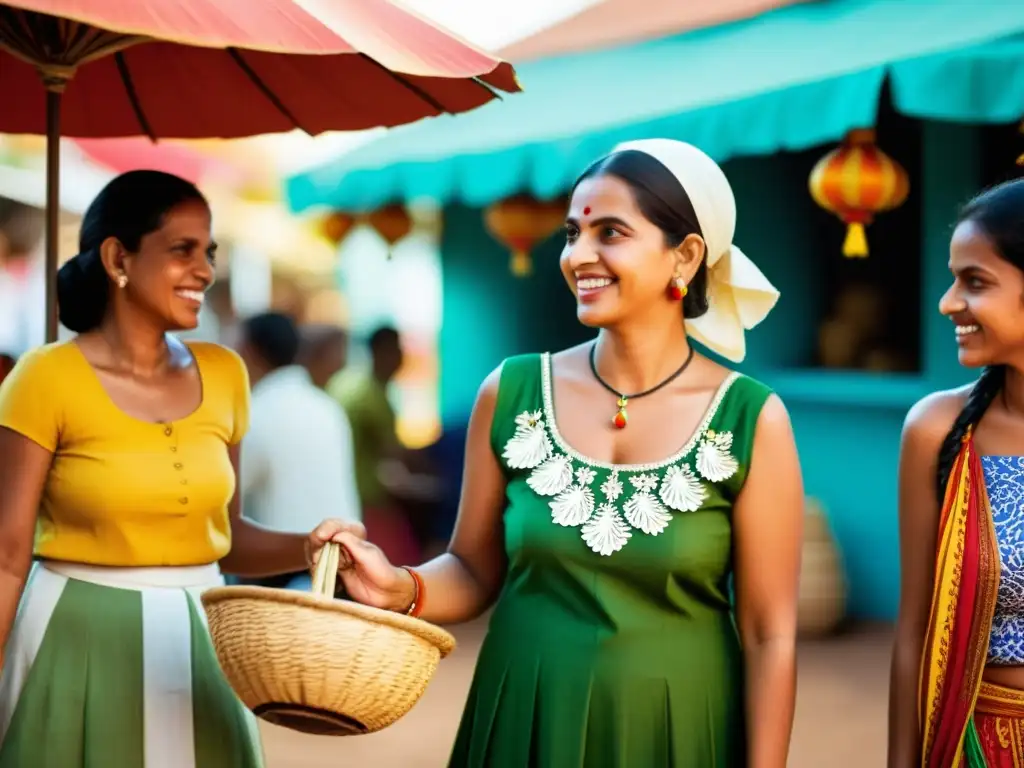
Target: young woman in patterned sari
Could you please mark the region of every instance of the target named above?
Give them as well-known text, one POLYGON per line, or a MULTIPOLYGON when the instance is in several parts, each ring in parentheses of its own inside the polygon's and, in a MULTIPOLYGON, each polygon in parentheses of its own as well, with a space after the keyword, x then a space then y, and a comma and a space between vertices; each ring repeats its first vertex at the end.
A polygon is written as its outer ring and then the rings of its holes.
POLYGON ((953 322, 962 365, 983 370, 975 384, 930 395, 913 407, 906 420, 900 460, 900 519, 902 590, 892 668, 889 768, 1009 768, 1024 765, 1024 179, 997 186, 968 203, 961 215, 950 246, 950 268, 955 279, 938 307, 953 322))

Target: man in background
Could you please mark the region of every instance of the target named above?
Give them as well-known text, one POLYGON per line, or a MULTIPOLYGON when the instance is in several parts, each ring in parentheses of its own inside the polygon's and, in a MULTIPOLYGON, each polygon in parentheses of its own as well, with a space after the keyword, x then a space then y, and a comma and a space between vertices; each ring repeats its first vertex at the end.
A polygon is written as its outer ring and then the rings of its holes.
MULTIPOLYGON (((45 342, 45 287, 46 281, 43 255, 45 220, 44 210, 0 196, 0 348, 16 357, 45 342)), ((59 328, 61 341, 69 336, 67 329, 59 328)))
POLYGON ((347 358, 347 350, 348 340, 346 332, 341 327, 325 324, 309 324, 301 328, 300 362, 307 370, 314 385, 321 389, 326 389, 333 377, 346 366, 347 358))
POLYGON ((396 416, 387 396, 387 388, 402 365, 403 353, 398 332, 388 326, 374 331, 369 340, 371 364, 368 370, 342 369, 328 384, 328 392, 345 411, 352 429, 358 490, 363 504, 363 521, 367 528, 368 538, 380 547, 394 564, 416 564, 422 559, 421 550, 399 497, 398 483, 386 484, 384 479, 389 476, 405 477, 408 473, 404 461, 406 451, 398 439, 396 428, 396 416))
MULTIPOLYGON (((251 423, 241 454, 241 486, 244 514, 261 525, 278 530, 306 534, 327 517, 361 520, 361 509, 354 472, 352 434, 344 413, 328 395, 314 385, 307 369, 297 363, 300 350, 299 330, 288 316, 278 313, 266 313, 247 318, 239 327, 238 351, 247 365, 252 386, 251 423)), ((309 588, 309 576, 305 572, 255 581, 267 587, 309 588)))
POLYGON ((387 395, 387 388, 403 363, 403 355, 398 334, 393 328, 383 327, 374 332, 368 341, 372 359, 369 370, 344 369, 329 382, 328 391, 344 409, 351 425, 356 453, 356 475, 360 497, 366 506, 380 506, 389 502, 389 494, 380 477, 381 463, 389 458, 395 458, 400 449, 396 428, 396 417, 387 395))

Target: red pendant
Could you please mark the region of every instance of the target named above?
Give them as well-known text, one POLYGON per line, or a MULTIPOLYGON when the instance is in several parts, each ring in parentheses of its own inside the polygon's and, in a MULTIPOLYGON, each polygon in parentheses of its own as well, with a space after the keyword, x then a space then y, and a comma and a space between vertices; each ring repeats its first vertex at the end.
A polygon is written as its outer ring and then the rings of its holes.
POLYGON ((617 402, 618 410, 612 420, 613 426, 619 429, 623 429, 627 426, 628 420, 626 409, 627 403, 626 398, 619 398, 617 402))
POLYGON ((682 290, 676 282, 672 282, 669 287, 669 297, 674 301, 681 301, 684 297, 682 290))

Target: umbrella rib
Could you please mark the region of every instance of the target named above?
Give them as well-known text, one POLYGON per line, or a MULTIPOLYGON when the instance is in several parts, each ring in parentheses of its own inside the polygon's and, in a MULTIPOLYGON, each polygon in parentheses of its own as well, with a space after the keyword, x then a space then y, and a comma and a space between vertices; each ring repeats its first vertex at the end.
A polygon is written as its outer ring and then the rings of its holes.
POLYGON ((492 98, 502 102, 504 99, 503 94, 498 90, 479 77, 470 78, 472 82, 488 92, 492 98))
POLYGON ((226 49, 229 55, 250 80, 263 94, 279 112, 283 115, 297 128, 309 133, 299 122, 295 116, 283 103, 244 59, 238 49, 230 47, 226 49))
POLYGON ((451 111, 430 94, 400 74, 395 72, 363 53, 357 54, 368 62, 382 70, 390 76, 401 85, 427 103, 433 108, 439 112, 451 115, 451 111))
POLYGON ((151 141, 156 142, 156 136, 151 126, 146 118, 140 102, 123 52, 116 52, 113 57, 134 114, 144 134, 149 137, 151 141))

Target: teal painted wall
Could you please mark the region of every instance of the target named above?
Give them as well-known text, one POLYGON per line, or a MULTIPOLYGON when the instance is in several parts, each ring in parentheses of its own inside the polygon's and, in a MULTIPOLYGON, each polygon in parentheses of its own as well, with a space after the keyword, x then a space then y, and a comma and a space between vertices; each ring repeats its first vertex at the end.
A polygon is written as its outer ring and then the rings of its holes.
POLYGON ((486 233, 480 210, 456 206, 446 208, 441 242, 443 314, 439 343, 440 366, 441 419, 444 426, 465 424, 481 382, 504 358, 516 354, 561 348, 579 343, 588 337, 589 332, 578 323, 573 302, 557 268, 561 245, 557 236, 537 248, 533 254, 534 272, 529 278, 515 279, 509 271, 509 253, 486 233))
MULTIPOLYGON (((748 335, 748 357, 741 368, 776 388, 792 415, 808 494, 823 501, 842 550, 850 586, 850 613, 860 618, 890 619, 896 614, 899 580, 896 496, 896 477, 900 431, 907 409, 927 392, 968 381, 971 375, 959 368, 949 321, 939 316, 935 306, 948 284, 948 236, 956 210, 979 186, 979 132, 969 127, 927 123, 907 139, 908 164, 920 163, 921 182, 903 209, 881 217, 868 232, 912 224, 920 230, 920 254, 878 254, 866 264, 843 263, 838 250, 842 235, 840 224, 824 218, 807 195, 808 155, 735 160, 726 166, 740 210, 736 243, 755 260, 782 293, 782 299, 767 320, 748 335), (849 373, 809 369, 822 307, 822 288, 839 269, 878 269, 907 284, 907 301, 921 306, 892 331, 919 334, 921 342, 920 374, 849 373)), ((534 276, 519 280, 508 273, 508 254, 485 233, 479 209, 449 207, 442 242, 444 318, 441 334, 441 412, 445 426, 464 426, 481 380, 506 356, 523 352, 561 349, 592 335, 575 320, 575 308, 556 266, 561 242, 557 236, 536 250, 534 276)))

